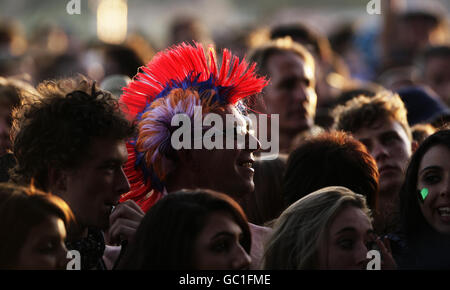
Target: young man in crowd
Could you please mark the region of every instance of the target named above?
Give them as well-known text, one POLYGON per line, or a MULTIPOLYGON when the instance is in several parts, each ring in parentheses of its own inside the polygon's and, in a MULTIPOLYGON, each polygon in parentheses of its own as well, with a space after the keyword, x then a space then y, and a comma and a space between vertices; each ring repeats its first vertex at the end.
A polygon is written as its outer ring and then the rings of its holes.
MULTIPOLYGON (((264 78, 257 76, 254 72, 254 67, 232 55, 228 50, 223 53, 221 69, 217 66, 215 50, 209 49, 209 63, 201 44, 193 46, 184 43, 159 53, 153 59, 134 79, 125 90, 121 100, 127 107, 130 119, 137 119, 139 133, 136 141, 128 143, 129 159, 125 168, 131 184, 131 191, 122 198, 127 199, 135 199, 145 211, 166 194, 183 189, 210 189, 224 193, 237 200, 254 190, 252 165, 254 161, 253 152, 259 149, 259 141, 249 133, 249 123, 245 116, 242 100, 260 92, 267 82, 264 78), (196 122, 201 122, 196 129, 196 122)), ((263 252, 263 241, 269 229, 250 224, 252 236, 251 256, 253 269, 258 268, 263 252)))
POLYGON ((292 140, 300 134, 304 135, 319 130, 314 124, 314 119, 316 111, 317 99, 315 88, 315 67, 314 58, 302 45, 294 42, 291 38, 287 37, 274 40, 254 49, 250 54, 249 59, 257 63, 258 72, 268 76, 271 80, 268 86, 264 89, 262 98, 254 104, 256 111, 269 114, 279 114, 279 131, 280 153, 289 153, 292 140))
POLYGON ((396 94, 387 91, 383 91, 372 97, 360 96, 350 100, 345 105, 336 107, 333 113, 335 117, 335 129, 349 132, 357 139, 365 145, 372 156, 376 161, 379 173, 379 187, 378 214, 383 222, 385 227, 380 227, 380 232, 387 233, 395 229, 398 216, 398 212, 399 192, 404 178, 404 174, 413 151, 417 145, 412 139, 412 134, 407 119, 407 112, 401 98, 396 94))
POLYGON ((110 244, 118 244, 132 239, 144 213, 132 200, 119 204, 120 195, 129 191, 129 183, 124 173, 122 166, 127 160, 126 140, 133 136, 135 129, 121 113, 118 103, 110 93, 97 89, 95 83, 81 78, 42 82, 37 89, 42 98, 31 104, 23 106, 16 116, 13 133, 14 141, 13 149, 17 164, 12 170, 11 179, 17 183, 34 186, 44 191, 57 195, 67 202, 74 213, 76 222, 68 228, 66 245, 69 250, 79 250, 81 257, 81 269, 104 269, 111 266, 112 261, 104 261, 105 243, 103 232, 110 244))

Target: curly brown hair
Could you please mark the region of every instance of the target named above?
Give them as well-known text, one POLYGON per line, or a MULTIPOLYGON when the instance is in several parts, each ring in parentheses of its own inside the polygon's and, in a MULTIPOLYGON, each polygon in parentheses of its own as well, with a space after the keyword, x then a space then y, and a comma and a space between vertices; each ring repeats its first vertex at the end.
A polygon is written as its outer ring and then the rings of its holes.
POLYGON ((360 96, 356 97, 337 107, 333 110, 332 114, 334 118, 334 129, 354 133, 363 128, 369 127, 379 120, 391 119, 397 121, 403 128, 410 140, 412 140, 412 133, 407 118, 407 110, 402 100, 398 94, 385 90, 384 90, 377 93, 374 97, 360 96))
POLYGON ((65 169, 72 169, 76 168, 89 157, 89 151, 94 139, 103 138, 118 140, 130 138, 136 133, 135 124, 129 122, 121 111, 119 103, 109 92, 98 89, 95 83, 82 76, 75 78, 64 79, 56 81, 45 81, 38 85, 37 89, 42 98, 37 101, 23 106, 14 112, 14 120, 12 132, 14 154, 17 163, 10 173, 12 181, 21 184, 29 184, 33 180, 36 187, 43 190, 47 190, 48 168, 65 169))

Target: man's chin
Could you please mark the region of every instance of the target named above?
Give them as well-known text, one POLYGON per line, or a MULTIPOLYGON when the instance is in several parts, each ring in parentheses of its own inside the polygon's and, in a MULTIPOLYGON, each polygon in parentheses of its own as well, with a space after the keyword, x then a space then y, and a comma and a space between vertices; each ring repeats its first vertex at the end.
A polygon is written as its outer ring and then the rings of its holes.
POLYGON ((107 218, 103 218, 97 225, 97 228, 103 231, 107 231, 109 229, 110 225, 109 220, 109 215, 107 218))

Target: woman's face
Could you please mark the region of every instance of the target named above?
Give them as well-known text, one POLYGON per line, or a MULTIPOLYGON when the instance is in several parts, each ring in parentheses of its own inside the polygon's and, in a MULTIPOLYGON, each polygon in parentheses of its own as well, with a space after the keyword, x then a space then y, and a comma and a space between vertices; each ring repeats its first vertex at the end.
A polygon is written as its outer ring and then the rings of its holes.
POLYGON ((210 214, 206 225, 199 235, 194 245, 194 261, 196 270, 233 270, 248 269, 251 262, 251 258, 241 244, 243 236, 242 230, 239 225, 235 222, 231 215, 224 211, 220 211, 210 214))
POLYGON ((366 269, 368 260, 366 257, 370 244, 375 240, 371 223, 367 215, 359 208, 352 206, 346 206, 340 210, 330 225, 325 239, 320 243, 318 251, 318 264, 319 269, 366 269))
POLYGON ((65 269, 68 261, 66 257, 67 253, 67 250, 64 243, 66 236, 66 231, 64 223, 61 219, 55 216, 49 216, 45 221, 31 229, 31 230, 19 254, 16 267, 20 269, 65 269))
POLYGON ((419 192, 422 192, 422 196, 426 196, 423 201, 419 203, 420 208, 427 222, 437 231, 443 234, 450 235, 450 151, 448 147, 442 145, 438 145, 429 149, 424 155, 419 167, 417 188, 419 192))

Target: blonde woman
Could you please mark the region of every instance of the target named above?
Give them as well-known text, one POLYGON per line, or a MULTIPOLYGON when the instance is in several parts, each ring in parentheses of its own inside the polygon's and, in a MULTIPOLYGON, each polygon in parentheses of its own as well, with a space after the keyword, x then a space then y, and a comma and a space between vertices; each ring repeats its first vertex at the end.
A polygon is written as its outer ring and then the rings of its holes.
POLYGON ((382 261, 382 268, 395 268, 395 262, 392 257, 388 241, 383 242, 377 238, 373 231, 371 216, 364 197, 344 187, 333 186, 320 189, 306 196, 294 203, 281 214, 274 227, 274 231, 267 243, 264 260, 264 269, 298 269, 366 269, 368 261, 367 252, 377 246, 381 253, 382 261))

